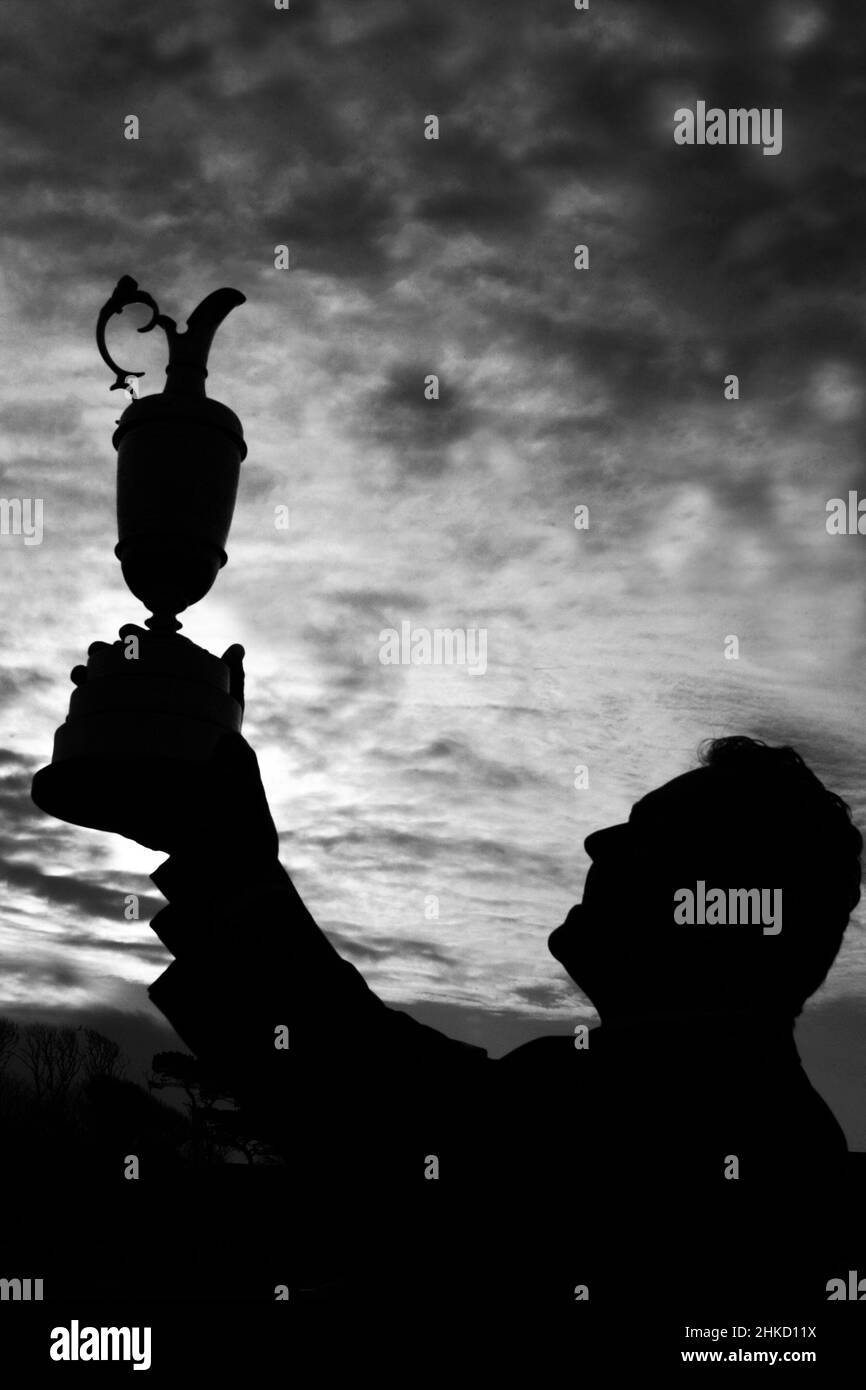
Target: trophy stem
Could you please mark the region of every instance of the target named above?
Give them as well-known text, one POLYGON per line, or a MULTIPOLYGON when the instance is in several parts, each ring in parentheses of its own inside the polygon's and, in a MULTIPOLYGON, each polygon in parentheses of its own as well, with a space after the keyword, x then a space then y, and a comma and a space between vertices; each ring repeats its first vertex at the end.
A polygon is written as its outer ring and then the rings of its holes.
POLYGON ((181 629, 182 625, 175 615, 167 613, 155 613, 145 621, 145 626, 156 635, 166 635, 174 633, 181 629))

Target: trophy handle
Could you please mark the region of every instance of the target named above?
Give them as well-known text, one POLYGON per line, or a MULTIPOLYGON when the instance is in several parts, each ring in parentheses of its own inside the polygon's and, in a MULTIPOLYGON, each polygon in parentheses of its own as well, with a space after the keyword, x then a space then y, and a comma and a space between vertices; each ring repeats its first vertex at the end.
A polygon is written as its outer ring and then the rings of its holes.
POLYGON ((159 317, 158 307, 153 297, 138 288, 137 282, 131 276, 123 276, 100 311, 97 322, 96 333, 97 346, 101 356, 112 371, 116 374, 116 378, 109 390, 126 389, 128 377, 142 377, 146 373, 127 370, 120 367, 108 352, 105 339, 105 330, 111 317, 121 314, 125 306, 132 303, 142 303, 153 310, 151 322, 138 331, 148 331, 156 325, 159 317))

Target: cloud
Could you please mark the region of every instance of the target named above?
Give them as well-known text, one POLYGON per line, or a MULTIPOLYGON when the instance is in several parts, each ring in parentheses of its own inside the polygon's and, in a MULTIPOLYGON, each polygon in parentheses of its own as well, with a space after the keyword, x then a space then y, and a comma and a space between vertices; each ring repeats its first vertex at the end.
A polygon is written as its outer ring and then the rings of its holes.
POLYGON ((455 957, 442 950, 436 943, 413 935, 395 936, 368 934, 361 939, 357 936, 357 929, 339 929, 335 924, 325 921, 320 925, 340 953, 361 961, 379 962, 398 955, 404 958, 416 958, 444 965, 455 965, 455 957))
POLYGON ((439 399, 427 399, 425 395, 428 373, 435 371, 428 360, 426 364, 419 361, 414 364, 400 363, 389 368, 385 386, 375 389, 362 412, 373 438, 387 444, 397 455, 400 465, 411 472, 436 476, 449 466, 449 447, 472 430, 472 412, 459 387, 447 380, 442 388, 439 399))
MULTIPOLYGON (((128 885, 111 885, 65 877, 46 872, 42 865, 45 855, 40 863, 5 862, 1 874, 12 888, 24 888, 46 902, 74 910, 82 915, 110 920, 122 920, 124 899, 129 890, 128 885)), ((142 904, 142 916, 158 911, 158 900, 145 898, 142 904)))

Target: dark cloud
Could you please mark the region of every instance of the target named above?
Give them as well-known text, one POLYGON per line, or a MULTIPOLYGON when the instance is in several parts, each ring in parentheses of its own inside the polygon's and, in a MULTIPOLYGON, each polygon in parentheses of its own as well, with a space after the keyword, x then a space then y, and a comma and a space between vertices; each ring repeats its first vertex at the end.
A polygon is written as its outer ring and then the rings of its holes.
POLYGON ((518 791, 537 779, 532 774, 508 764, 481 756, 477 750, 463 740, 453 738, 437 740, 419 752, 413 761, 412 774, 439 777, 452 782, 456 780, 469 783, 476 788, 488 788, 492 790, 518 791))
POLYGON ((452 833, 436 835, 419 831, 406 831, 373 823, 363 825, 349 824, 345 829, 332 833, 317 833, 313 830, 304 838, 307 844, 316 846, 327 853, 343 855, 347 850, 369 849, 378 863, 407 862, 418 868, 431 863, 446 864, 450 861, 472 866, 479 879, 489 874, 496 874, 505 864, 511 869, 519 867, 523 873, 536 875, 553 872, 555 867, 545 855, 513 844, 485 838, 478 834, 467 834, 459 824, 452 833))
POLYGON ((446 965, 455 965, 455 957, 441 949, 437 943, 410 935, 404 937, 365 932, 362 940, 350 930, 342 929, 326 920, 322 925, 328 937, 341 953, 360 961, 379 961, 396 956, 406 959, 416 958, 446 965))
POLYGON ((442 473, 450 463, 448 451, 452 444, 471 432, 476 415, 462 388, 440 364, 433 349, 423 362, 419 357, 412 363, 400 362, 389 367, 385 384, 373 391, 360 416, 373 440, 386 444, 394 453, 400 465, 410 473, 434 476, 442 473), (425 392, 427 378, 435 374, 439 379, 439 399, 426 399, 425 392))
POLYGON ((9 765, 22 769, 0 776, 0 836, 6 849, 11 850, 25 839, 41 838, 50 839, 52 826, 45 814, 37 808, 31 797, 32 774, 38 769, 30 759, 20 758, 13 753, 8 755, 13 761, 9 765))
POLYGON ((34 761, 11 749, 0 748, 0 776, 3 776, 4 780, 8 779, 8 774, 2 773, 2 769, 9 767, 18 769, 25 768, 35 770, 34 761))
POLYGON ((82 403, 70 397, 61 400, 43 401, 38 399, 0 405, 0 428, 8 434, 37 432, 41 435, 53 436, 65 439, 68 443, 71 437, 79 434, 82 414, 82 403))
MULTIPOLYGON (((88 277, 103 274, 121 244, 132 263, 142 253, 160 278, 192 243, 220 262, 251 267, 281 241, 293 244, 300 276, 323 273, 385 293, 419 251, 400 249, 407 220, 438 238, 470 234, 486 247, 485 274, 511 291, 506 318, 489 298, 480 308, 495 337, 521 333, 540 359, 570 358, 576 375, 599 377, 616 407, 634 415, 716 390, 719 374, 683 348, 715 348, 753 378, 761 359, 784 353, 777 391, 837 342, 854 361, 864 362, 862 315, 840 301, 824 343, 815 333, 814 289, 846 291, 852 280, 866 205, 858 174, 865 135, 855 114, 864 38, 863 15, 840 3, 812 7, 823 22, 813 43, 785 42, 792 16, 772 1, 688 10, 671 0, 619 6, 616 18, 600 11, 577 14, 556 0, 532 6, 481 4, 469 13, 455 0, 416 15, 395 1, 374 5, 367 20, 355 22, 340 5, 297 4, 289 14, 236 12, 227 4, 194 4, 181 20, 168 2, 110 28, 96 9, 49 6, 52 22, 37 26, 20 16, 10 28, 3 68, 7 120, 28 122, 21 148, 50 151, 47 166, 10 149, 6 158, 20 197, 10 200, 11 230, 45 246, 40 277, 17 283, 43 321, 52 315, 51 296, 69 294, 47 254, 60 240, 74 246, 88 277), (740 148, 679 148, 672 143, 672 110, 693 95, 724 105, 783 106, 786 125, 784 168, 740 148), (593 272, 579 281, 570 267, 570 244, 582 234, 591 243, 593 272), (145 130, 139 142, 123 142, 119 125, 125 111, 138 111, 145 130), (568 215, 554 211, 564 180, 575 180, 575 204, 568 215), (423 118, 430 111, 442 119, 439 141, 423 140, 423 118), (154 214, 161 219, 157 246, 149 226, 154 214), (71 102, 77 119, 61 119, 71 102)), ((410 473, 441 475, 450 443, 470 432, 482 403, 445 374, 441 402, 425 403, 417 387, 439 354, 435 336, 393 364, 379 345, 386 384, 371 394, 353 422, 401 455, 410 473)), ((456 257, 436 278, 446 297, 461 284, 461 261, 456 257)))
POLYGON ((82 948, 116 954, 120 951, 150 965, 165 968, 170 964, 171 956, 160 942, 146 935, 147 915, 141 914, 142 939, 133 944, 126 942, 120 944, 109 936, 83 931, 65 931, 63 937, 63 950, 82 948))
POLYGON ((519 998, 536 1007, 554 1009, 559 1007, 570 997, 574 998, 574 988, 565 985, 559 986, 544 984, 533 986, 517 987, 514 992, 519 998))
POLYGON ((51 684, 50 680, 41 672, 33 670, 19 671, 3 670, 0 674, 0 702, 12 701, 19 696, 40 688, 45 688, 51 684))
POLYGON ((295 265, 298 271, 329 272, 343 277, 363 279, 385 271, 388 258, 381 243, 385 232, 392 225, 394 213, 391 199, 371 185, 368 178, 350 169, 333 171, 324 169, 313 185, 296 194, 287 194, 284 207, 270 214, 260 230, 270 245, 291 243, 296 256, 295 265))
POLYGON ((8 887, 20 890, 56 908, 61 916, 70 908, 85 919, 90 916, 112 920, 123 920, 124 900, 129 893, 138 891, 140 896, 140 916, 144 920, 163 904, 151 891, 150 881, 141 876, 125 876, 122 881, 111 882, 108 876, 96 874, 90 866, 76 878, 52 872, 59 826, 34 805, 31 795, 32 776, 39 764, 11 749, 0 749, 0 876, 8 887))
MULTIPOLYGON (((45 902, 64 908, 72 908, 79 913, 106 919, 124 920, 124 904, 126 896, 134 890, 129 886, 130 880, 125 878, 122 885, 111 886, 94 882, 91 875, 74 878, 69 878, 47 872, 43 866, 50 861, 50 854, 43 854, 39 862, 31 863, 5 861, 0 872, 9 886, 24 889, 45 902)), ((148 915, 154 915, 162 904, 157 899, 142 897, 140 911, 142 920, 146 920, 148 915)))

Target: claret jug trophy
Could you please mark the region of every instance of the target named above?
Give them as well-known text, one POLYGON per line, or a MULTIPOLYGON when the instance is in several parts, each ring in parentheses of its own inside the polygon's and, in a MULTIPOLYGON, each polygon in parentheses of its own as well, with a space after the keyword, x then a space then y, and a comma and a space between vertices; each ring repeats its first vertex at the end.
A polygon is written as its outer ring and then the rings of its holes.
POLYGON ((123 277, 98 316, 97 342, 101 356, 116 376, 111 388, 134 392, 129 380, 145 374, 120 369, 108 352, 104 335, 109 320, 130 304, 146 304, 153 317, 138 331, 164 330, 170 351, 163 392, 132 401, 119 419, 112 441, 117 451, 117 555, 127 587, 151 614, 143 628, 125 625, 114 643, 96 641, 90 647, 86 667, 76 668, 67 719, 55 732, 52 762, 34 775, 32 798, 44 812, 64 821, 97 829, 118 830, 116 807, 130 796, 181 810, 195 764, 203 764, 224 732, 241 729, 243 706, 232 686, 231 665, 182 637, 177 615, 206 596, 227 559, 226 548, 246 446, 240 421, 230 408, 206 396, 207 359, 217 327, 246 297, 230 287, 213 291, 196 307, 181 332, 129 275, 123 277))

